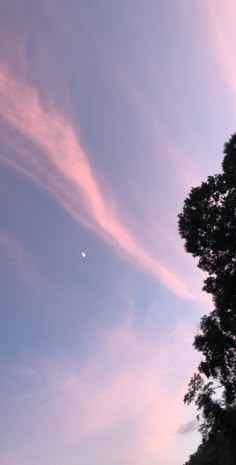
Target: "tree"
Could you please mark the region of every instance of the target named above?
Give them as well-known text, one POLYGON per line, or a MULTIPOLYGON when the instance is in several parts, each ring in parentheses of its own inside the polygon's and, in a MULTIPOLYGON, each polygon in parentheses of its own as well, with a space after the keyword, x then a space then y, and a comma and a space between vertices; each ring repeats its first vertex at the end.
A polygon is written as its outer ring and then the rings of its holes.
POLYGON ((220 434, 220 435, 212 437, 208 439, 204 439, 200 445, 195 453, 191 455, 189 460, 186 465, 235 465, 235 449, 233 445, 232 441, 230 441, 226 435, 220 434))
MULTIPOLYGON (((198 409, 201 422, 200 430, 203 437, 203 442, 196 454, 202 457, 207 451, 212 450, 213 438, 220 443, 223 451, 223 442, 233 440, 232 433, 236 435, 236 134, 234 134, 224 146, 223 173, 211 176, 198 187, 192 188, 184 203, 183 211, 178 216, 178 224, 180 236, 185 240, 184 244, 186 251, 198 259, 198 267, 207 273, 207 277, 204 281, 203 291, 212 294, 214 309, 201 319, 199 330, 195 337, 193 345, 202 355, 202 360, 199 365, 197 373, 190 380, 189 389, 184 399, 186 403, 195 402, 198 409)), ((190 458, 189 465, 200 464, 217 464, 216 459, 210 459, 209 451, 206 461, 195 461, 194 455, 190 458)), ((227 446, 229 450, 235 451, 234 463, 236 463, 236 448, 227 446)))

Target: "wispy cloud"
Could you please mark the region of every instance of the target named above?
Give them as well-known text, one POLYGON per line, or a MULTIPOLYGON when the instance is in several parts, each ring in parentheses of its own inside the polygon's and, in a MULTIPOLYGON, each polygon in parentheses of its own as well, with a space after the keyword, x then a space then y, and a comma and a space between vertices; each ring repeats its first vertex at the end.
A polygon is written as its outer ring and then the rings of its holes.
POLYGON ((233 104, 233 109, 235 112, 236 104, 236 76, 235 53, 235 44, 236 38, 235 23, 236 9, 235 2, 231 0, 226 0, 223 2, 217 1, 213 4, 210 0, 201 2, 203 12, 206 26, 206 36, 215 57, 219 65, 219 70, 222 74, 228 87, 229 93, 233 98, 232 100, 233 104))
MULTIPOLYGON (((165 458, 166 463, 171 463, 171 446, 176 439, 176 433, 179 423, 186 423, 186 414, 182 399, 184 390, 195 359, 194 353, 187 350, 192 333, 191 329, 180 325, 165 342, 151 343, 134 329, 132 322, 128 321, 113 329, 100 334, 100 341, 84 367, 80 369, 76 368, 76 362, 63 364, 55 361, 32 370, 37 373, 35 393, 33 389, 27 401, 25 414, 19 413, 18 428, 25 432, 30 449, 24 450, 25 436, 19 438, 23 446, 26 461, 27 455, 34 447, 47 449, 49 441, 51 449, 67 450, 67 462, 69 450, 73 450, 75 446, 79 448, 81 460, 93 443, 93 451, 101 444, 105 444, 105 449, 99 451, 98 461, 111 453, 116 454, 116 461, 130 465, 135 465, 140 457, 156 460, 165 458), (128 424, 129 437, 123 434, 128 424), (44 431, 44 436, 39 433, 44 431)), ((28 383, 28 372, 25 377, 28 383)))
POLYGON ((178 431, 176 432, 179 434, 183 434, 183 435, 191 433, 197 430, 198 428, 198 424, 197 420, 192 420, 179 427, 178 431))
MULTIPOLYGON (((140 267, 158 279, 169 289, 181 298, 204 302, 201 295, 190 291, 184 282, 163 263, 151 255, 136 239, 123 223, 116 213, 113 203, 107 201, 108 195, 103 193, 97 181, 87 157, 83 150, 73 127, 69 119, 55 109, 52 103, 46 108, 43 106, 35 89, 24 83, 14 79, 5 65, 0 64, 0 117, 12 128, 36 146, 30 150, 22 144, 16 147, 11 156, 0 155, 0 160, 19 172, 27 176, 35 183, 48 190, 76 221, 92 229, 101 236, 128 259, 130 259, 140 267)), ((12 138, 8 137, 8 143, 12 144, 12 138)))
POLYGON ((8 269, 11 273, 16 274, 18 278, 37 290, 41 289, 42 285, 42 280, 25 248, 14 238, 4 232, 0 231, 0 254, 1 262, 4 263, 5 269, 8 269))
MULTIPOLYGON (((114 54, 114 51, 101 33, 97 30, 93 15, 89 15, 86 19, 90 26, 89 31, 90 37, 92 37, 94 53, 98 54, 99 60, 103 65, 112 75, 113 79, 122 89, 127 99, 130 100, 136 116, 144 127, 148 137, 151 141, 154 152, 158 153, 161 149, 167 158, 169 158, 174 167, 180 190, 182 186, 189 188, 202 182, 202 174, 199 170, 197 165, 191 157, 189 153, 186 153, 185 149, 176 145, 170 138, 166 129, 161 123, 159 115, 159 111, 154 102, 159 99, 148 96, 148 95, 129 72, 127 67, 118 54, 114 54)), ((71 23, 67 21, 62 13, 55 8, 49 10, 49 14, 70 40, 72 45, 77 39, 77 28, 71 27, 71 23)), ((150 67, 154 66, 152 61, 150 67)))

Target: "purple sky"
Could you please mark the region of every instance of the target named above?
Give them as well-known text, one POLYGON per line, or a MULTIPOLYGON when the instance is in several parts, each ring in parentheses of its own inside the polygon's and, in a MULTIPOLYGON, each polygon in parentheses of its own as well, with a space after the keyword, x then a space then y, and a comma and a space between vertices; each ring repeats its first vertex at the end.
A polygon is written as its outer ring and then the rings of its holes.
POLYGON ((198 432, 183 434, 195 418, 194 409, 184 406, 182 401, 188 381, 198 362, 198 356, 191 346, 199 318, 210 308, 209 300, 201 291, 203 277, 192 258, 185 253, 177 232, 177 215, 191 186, 220 170, 223 144, 235 130, 234 122, 236 113, 235 21, 236 9, 234 1, 107 0, 0 0, 0 292, 1 296, 0 355, 0 464, 8 465, 180 465, 196 449, 199 439, 198 432))

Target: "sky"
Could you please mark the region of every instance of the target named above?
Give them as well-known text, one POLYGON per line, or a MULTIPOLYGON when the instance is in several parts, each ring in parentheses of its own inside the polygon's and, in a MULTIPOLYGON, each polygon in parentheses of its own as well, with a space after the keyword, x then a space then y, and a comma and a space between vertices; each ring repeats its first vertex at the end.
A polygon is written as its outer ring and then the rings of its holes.
POLYGON ((201 290, 204 276, 197 267, 196 261, 185 253, 177 228, 177 216, 190 189, 221 169, 223 144, 235 130, 236 104, 235 21, 236 9, 234 0, 201 0, 197 2, 186 0, 0 0, 0 356, 0 464, 9 465, 182 465, 196 449, 200 440, 195 423, 195 410, 182 402, 189 380, 200 361, 191 344, 201 316, 211 308, 211 302, 201 290))

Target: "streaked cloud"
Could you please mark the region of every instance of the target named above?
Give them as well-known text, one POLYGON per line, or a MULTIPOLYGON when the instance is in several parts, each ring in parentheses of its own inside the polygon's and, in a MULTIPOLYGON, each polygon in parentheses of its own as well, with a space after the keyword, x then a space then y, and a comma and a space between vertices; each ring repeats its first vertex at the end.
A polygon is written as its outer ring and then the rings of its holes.
POLYGON ((183 435, 187 434, 192 433, 192 432, 197 430, 199 425, 198 424, 197 420, 192 420, 179 427, 178 431, 176 432, 179 434, 183 434, 183 435))
POLYGON ((16 275, 18 279, 19 279, 31 287, 35 290, 39 290, 42 288, 43 284, 41 277, 38 272, 31 258, 23 246, 19 241, 2 231, 0 231, 0 254, 1 262, 4 263, 5 271, 6 273, 7 269, 12 275, 16 275))
POLYGON ((233 109, 235 112, 236 104, 236 77, 235 54, 235 40, 236 42, 235 19, 236 11, 235 2, 231 0, 225 0, 223 3, 218 0, 213 4, 210 0, 201 2, 201 6, 204 20, 205 20, 205 25, 206 39, 211 48, 214 57, 219 66, 219 71, 224 78, 230 95, 232 96, 233 109))
MULTIPOLYGON (((69 119, 55 108, 52 102, 47 107, 43 106, 35 89, 25 83, 17 81, 11 74, 5 65, 1 63, 0 70, 0 117, 11 127, 34 145, 34 149, 30 149, 22 143, 16 147, 17 151, 12 151, 12 156, 7 158, 3 152, 0 156, 1 161, 20 173, 26 176, 33 182, 52 194, 60 204, 78 222, 93 230, 103 238, 125 257, 156 278, 179 297, 202 303, 206 302, 201 293, 193 293, 180 278, 162 262, 152 256, 145 247, 140 244, 118 216, 113 202, 107 200, 111 193, 103 193, 87 157, 81 145, 74 129, 69 119)), ((10 136, 5 136, 4 143, 14 144, 10 136)))
MULTIPOLYGON (((98 450, 97 461, 101 460, 103 452, 98 448, 98 444, 106 444, 106 455, 115 454, 116 459, 127 465, 136 465, 140 457, 157 461, 165 457, 166 463, 171 463, 172 455, 172 445, 175 440, 178 424, 186 421, 186 414, 182 399, 184 389, 196 356, 187 350, 192 334, 191 328, 180 324, 166 340, 153 344, 136 332, 131 321, 126 321, 111 330, 102 332, 96 348, 82 369, 76 368, 76 360, 62 363, 58 361, 47 362, 37 367, 28 368, 26 372, 26 382, 28 383, 28 372, 34 372, 35 389, 31 389, 30 397, 24 399, 25 411, 17 423, 18 437, 21 442, 19 458, 28 463, 28 457, 33 454, 35 443, 44 450, 56 450, 59 443, 61 450, 66 450, 67 463, 72 449, 79 448, 81 460, 87 465, 86 454, 93 443, 93 452, 98 450), (128 425, 129 432, 128 438, 124 433, 128 425)), ((25 367, 20 373, 21 379, 25 371, 25 367)), ((75 464, 72 456, 70 463, 75 464)), ((62 458, 61 463, 65 463, 62 458)))

